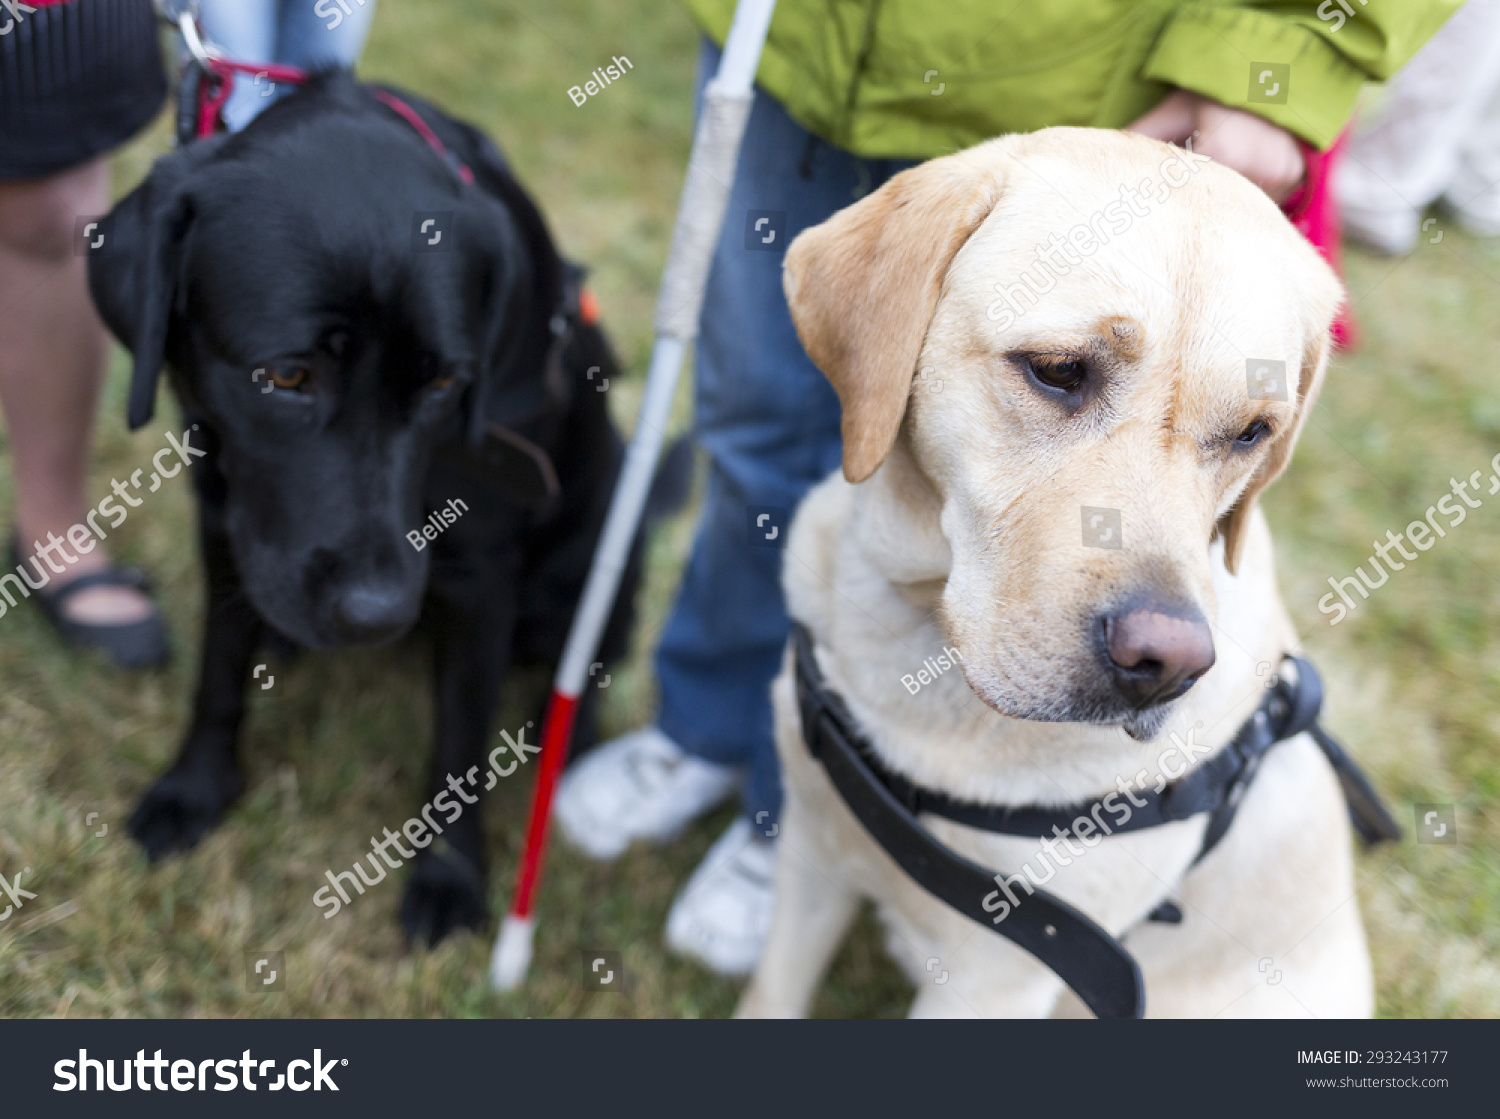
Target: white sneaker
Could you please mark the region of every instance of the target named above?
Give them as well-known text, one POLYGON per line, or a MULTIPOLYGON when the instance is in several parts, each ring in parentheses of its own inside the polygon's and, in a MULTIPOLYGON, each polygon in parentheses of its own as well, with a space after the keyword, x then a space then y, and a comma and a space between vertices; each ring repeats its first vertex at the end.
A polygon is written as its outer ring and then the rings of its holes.
POLYGON ((666 942, 676 952, 694 958, 721 975, 737 977, 748 975, 758 963, 770 928, 774 890, 775 843, 756 835, 749 820, 741 815, 715 843, 673 903, 666 925, 666 942))
POLYGON ((597 860, 616 859, 636 838, 661 843, 675 836, 694 819, 723 801, 739 786, 737 769, 709 763, 685 753, 655 726, 648 726, 605 743, 565 772, 558 785, 554 805, 554 815, 565 840, 597 860))
POLYGON ((1332 184, 1340 206, 1343 233, 1347 238, 1383 255, 1404 256, 1416 249, 1422 213, 1391 185, 1360 162, 1352 159, 1340 163, 1332 184))
POLYGON ((1455 193, 1451 190, 1442 199, 1443 210, 1450 215, 1466 230, 1475 236, 1484 237, 1500 236, 1500 197, 1492 190, 1461 204, 1456 199, 1455 193))
POLYGON ((1420 229, 1421 215, 1413 208, 1385 210, 1344 204, 1341 214, 1342 229, 1345 236, 1365 248, 1387 256, 1405 256, 1414 251, 1417 246, 1420 229))

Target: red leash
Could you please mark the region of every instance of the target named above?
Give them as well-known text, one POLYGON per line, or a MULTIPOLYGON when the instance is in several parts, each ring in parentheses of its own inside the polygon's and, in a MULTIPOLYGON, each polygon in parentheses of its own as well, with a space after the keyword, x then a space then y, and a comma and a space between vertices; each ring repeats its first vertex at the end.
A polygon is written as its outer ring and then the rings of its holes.
POLYGON ((219 57, 210 57, 203 64, 205 75, 198 91, 196 133, 198 138, 205 138, 225 129, 222 113, 225 104, 233 91, 235 74, 242 73, 268 77, 269 81, 300 85, 308 80, 308 73, 298 68, 274 63, 254 64, 239 62, 219 57))
MULTIPOLYGON (((1328 262, 1342 280, 1341 224, 1338 202, 1332 187, 1333 174, 1341 159, 1353 125, 1347 127, 1325 152, 1299 141, 1306 167, 1304 184, 1281 206, 1288 218, 1328 262)), ((1358 332, 1351 307, 1346 304, 1340 310, 1332 328, 1336 349, 1351 350, 1358 346, 1358 332)))
MULTIPOLYGON (((232 93, 237 74, 250 74, 291 85, 304 85, 310 78, 309 72, 296 67, 275 63, 250 63, 233 60, 205 52, 197 61, 205 72, 197 90, 195 134, 200 140, 226 130, 222 111, 232 93)), ((394 94, 382 89, 370 88, 372 95, 402 118, 455 172, 463 183, 472 184, 475 180, 471 169, 446 147, 434 131, 410 105, 394 94)))

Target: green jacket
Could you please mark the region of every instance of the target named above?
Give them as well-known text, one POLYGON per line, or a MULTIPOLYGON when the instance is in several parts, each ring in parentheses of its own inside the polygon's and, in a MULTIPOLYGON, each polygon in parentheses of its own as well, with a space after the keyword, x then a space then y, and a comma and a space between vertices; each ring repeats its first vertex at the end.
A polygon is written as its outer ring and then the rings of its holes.
MULTIPOLYGON (((1176 86, 1259 114, 1320 148, 1330 145, 1349 119, 1363 82, 1389 78, 1459 6, 1459 0, 1253 0, 1252 0, 778 0, 757 81, 809 131, 860 156, 926 158, 962 149, 995 135, 1058 125, 1122 127, 1150 109, 1176 86)), ((735 0, 684 0, 703 29, 722 46, 735 0)))

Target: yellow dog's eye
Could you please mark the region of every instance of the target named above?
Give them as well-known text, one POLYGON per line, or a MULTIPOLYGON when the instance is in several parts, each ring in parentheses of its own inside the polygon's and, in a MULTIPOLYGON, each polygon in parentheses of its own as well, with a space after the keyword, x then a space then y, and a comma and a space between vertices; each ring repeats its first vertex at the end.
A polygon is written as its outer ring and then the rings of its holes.
POLYGON ((271 371, 271 382, 278 388, 288 390, 296 389, 305 384, 308 378, 308 372, 306 368, 298 366, 277 367, 271 371))
POLYGON ((1038 357, 1029 358, 1028 365, 1033 376, 1043 385, 1069 392, 1075 391, 1086 378, 1088 370, 1085 362, 1080 359, 1068 357, 1038 357))
POLYGON ((1235 440, 1237 445, 1248 447, 1255 444, 1271 432, 1271 427, 1265 420, 1257 420, 1248 426, 1235 440))

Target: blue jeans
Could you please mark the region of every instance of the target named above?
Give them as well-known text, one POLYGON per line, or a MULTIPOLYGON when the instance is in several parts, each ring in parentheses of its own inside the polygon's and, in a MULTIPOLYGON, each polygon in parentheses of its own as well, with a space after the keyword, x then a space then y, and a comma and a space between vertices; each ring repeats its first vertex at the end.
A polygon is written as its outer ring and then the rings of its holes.
MULTIPOLYGON (((709 276, 695 358, 695 437, 710 457, 711 469, 700 529, 655 659, 661 695, 658 726, 684 750, 708 761, 745 768, 744 810, 762 831, 777 819, 781 802, 780 774, 773 738, 770 686, 779 669, 790 626, 781 591, 782 549, 792 512, 810 488, 841 465, 840 404, 829 383, 800 347, 780 283, 785 243, 871 191, 911 162, 862 159, 815 139, 764 92, 757 91, 740 154, 731 198, 709 276)), ((717 67, 719 51, 707 45, 699 66, 699 91, 717 67)))
MULTIPOLYGON (((305 68, 331 65, 352 66, 360 56, 368 35, 376 0, 201 0, 201 24, 204 34, 236 61, 277 63, 305 68)), ((271 102, 291 89, 265 82, 256 83, 254 75, 239 75, 222 115, 230 131, 240 131, 271 102)))

